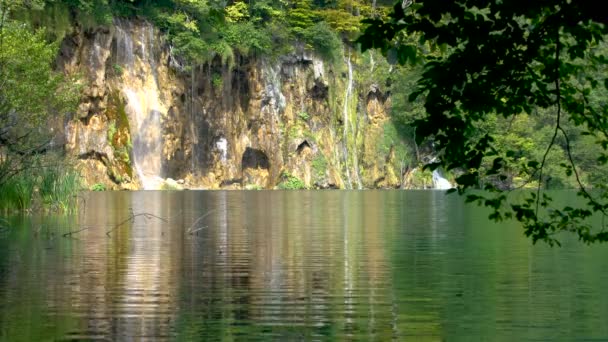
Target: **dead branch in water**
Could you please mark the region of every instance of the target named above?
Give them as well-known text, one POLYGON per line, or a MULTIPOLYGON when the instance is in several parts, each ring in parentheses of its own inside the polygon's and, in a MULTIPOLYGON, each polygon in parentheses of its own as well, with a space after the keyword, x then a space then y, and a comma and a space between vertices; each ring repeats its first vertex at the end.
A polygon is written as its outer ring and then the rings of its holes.
POLYGON ((215 211, 216 210, 211 210, 201 216, 187 229, 187 233, 191 235, 196 232, 203 229, 207 228, 207 226, 197 227, 196 227, 199 222, 204 218, 215 211))
POLYGON ((72 231, 70 231, 66 233, 62 234, 62 237, 67 237, 80 232, 88 229, 92 227, 85 227, 83 228, 78 230, 72 231))
POLYGON ((168 222, 167 220, 161 217, 148 213, 141 213, 135 214, 131 211, 129 218, 128 218, 114 226, 114 227, 106 232, 106 236, 110 237, 110 233, 112 232, 121 226, 128 222, 134 223, 135 222, 135 218, 142 216, 147 220, 154 218, 158 219, 166 223, 168 222))
POLYGON ((190 235, 194 235, 192 234, 196 233, 201 230, 204 229, 208 228, 208 226, 201 226, 203 227, 199 227, 189 232, 190 235))
MULTIPOLYGON (((86 212, 87 202, 86 197, 81 195, 77 195, 75 196, 77 203, 77 207, 79 220, 80 222, 80 217, 84 217, 86 216, 86 212)), ((72 231, 68 231, 67 233, 62 234, 62 237, 68 237, 72 235, 88 229, 92 227, 85 227, 80 229, 72 231)), ((36 232, 36 234, 38 234, 43 226, 39 226, 39 227, 36 232)))

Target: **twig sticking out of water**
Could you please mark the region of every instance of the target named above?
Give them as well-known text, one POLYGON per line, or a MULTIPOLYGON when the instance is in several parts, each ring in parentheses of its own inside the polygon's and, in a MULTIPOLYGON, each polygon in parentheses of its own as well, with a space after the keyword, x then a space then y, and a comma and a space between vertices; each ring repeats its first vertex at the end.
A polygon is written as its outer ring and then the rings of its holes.
POLYGON ((195 229, 188 233, 191 235, 192 235, 197 232, 203 229, 205 229, 209 226, 201 226, 203 227, 199 227, 195 229))
POLYGON ((62 234, 62 237, 67 237, 80 232, 86 230, 90 228, 91 227, 85 227, 83 228, 78 230, 72 231, 70 231, 66 233, 62 234))
POLYGON ((134 223, 136 217, 138 217, 143 216, 146 220, 150 219, 155 218, 160 220, 166 223, 168 222, 167 220, 161 217, 148 213, 142 213, 134 214, 132 211, 129 217, 123 221, 119 223, 105 233, 109 238, 110 236, 111 231, 112 232, 121 226, 128 222, 134 223))
POLYGON ((187 229, 187 233, 191 235, 196 232, 203 229, 207 228, 207 226, 196 227, 199 222, 204 218, 215 211, 216 210, 211 210, 201 216, 187 229))

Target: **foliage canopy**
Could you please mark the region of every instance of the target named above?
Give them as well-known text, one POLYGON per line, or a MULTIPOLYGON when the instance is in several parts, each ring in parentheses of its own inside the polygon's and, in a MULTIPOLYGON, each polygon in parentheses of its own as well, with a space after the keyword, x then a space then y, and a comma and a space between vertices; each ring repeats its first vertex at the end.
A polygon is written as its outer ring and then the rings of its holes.
POLYGON ((590 139, 599 147, 594 163, 601 168, 608 160, 608 109, 606 102, 608 82, 605 78, 606 52, 604 41, 607 29, 608 16, 597 8, 597 3, 585 0, 511 1, 462 0, 458 2, 434 0, 405 1, 396 5, 387 19, 366 19, 367 28, 358 41, 364 49, 378 48, 388 57, 402 64, 419 62, 420 57, 427 57, 424 71, 410 96, 410 100, 423 99, 426 114, 414 123, 418 142, 429 138, 441 155, 441 161, 428 166, 434 168, 441 166, 459 172, 457 179, 459 193, 472 188, 485 188, 491 195, 468 193, 468 199, 493 208, 492 219, 516 218, 523 224, 527 236, 553 244, 558 242, 555 235, 563 231, 574 232, 583 242, 608 241, 608 233, 604 224, 591 224, 593 214, 608 215, 608 193, 604 181, 586 183, 581 176, 577 161, 575 141, 590 139), (512 120, 541 113, 551 120, 552 132, 544 153, 536 158, 523 160, 516 158, 524 147, 505 150, 500 146, 501 138, 483 128, 489 117, 501 117, 512 120), (572 177, 587 205, 580 208, 555 206, 545 189, 548 181, 547 170, 556 161, 564 174, 572 177), (486 179, 505 180, 507 168, 518 167, 526 177, 525 184, 537 184, 536 190, 527 193, 524 199, 515 199, 495 182, 482 182, 486 179), (551 153, 559 143, 564 147, 565 159, 551 161, 551 153), (423 50, 429 47, 441 49, 442 53, 429 56, 423 50))
POLYGON ((101 24, 111 24, 114 17, 137 17, 147 19, 165 32, 174 50, 187 66, 199 65, 210 61, 217 57, 229 64, 233 62, 235 54, 248 55, 280 55, 297 48, 307 48, 331 59, 340 54, 342 48, 341 39, 352 37, 354 32, 358 32, 364 15, 371 12, 370 6, 358 0, 329 2, 306 0, 263 0, 241 1, 205 0, 35 0, 22 2, 28 5, 19 12, 20 16, 39 26, 47 27, 57 40, 67 33, 65 19, 70 18, 80 26, 85 28, 101 24))

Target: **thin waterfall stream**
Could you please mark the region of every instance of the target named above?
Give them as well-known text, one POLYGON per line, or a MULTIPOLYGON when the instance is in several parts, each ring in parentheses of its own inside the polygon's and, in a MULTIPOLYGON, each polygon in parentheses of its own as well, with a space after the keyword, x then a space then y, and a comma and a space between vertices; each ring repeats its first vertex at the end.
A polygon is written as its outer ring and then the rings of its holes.
POLYGON ((153 52, 151 44, 150 36, 142 33, 138 34, 134 28, 127 22, 117 21, 116 26, 117 64, 125 66, 122 77, 123 84, 122 93, 126 100, 125 110, 128 116, 132 130, 132 144, 133 166, 142 184, 143 189, 158 189, 162 182, 161 174, 162 170, 161 159, 162 138, 161 115, 165 111, 161 102, 159 88, 150 59, 153 52), (134 51, 135 43, 133 37, 141 38, 140 46, 141 56, 134 51))
POLYGON ((352 189, 352 181, 349 168, 348 161, 348 134, 349 120, 348 116, 349 112, 348 108, 349 100, 351 95, 353 82, 352 75, 352 67, 351 60, 349 55, 347 59, 348 71, 348 81, 347 86, 345 91, 343 111, 343 148, 345 167, 345 171, 347 179, 347 184, 346 184, 349 189, 352 189))
POLYGON ((433 185, 434 189, 445 190, 453 188, 452 184, 445 178, 442 175, 439 171, 440 170, 433 170, 432 175, 433 185))

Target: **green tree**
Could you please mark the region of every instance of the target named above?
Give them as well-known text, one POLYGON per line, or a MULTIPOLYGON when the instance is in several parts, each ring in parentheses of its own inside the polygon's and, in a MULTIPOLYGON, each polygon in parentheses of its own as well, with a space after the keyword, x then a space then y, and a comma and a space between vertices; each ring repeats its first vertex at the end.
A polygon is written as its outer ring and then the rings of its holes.
POLYGON ((315 21, 317 21, 317 16, 315 12, 312 7, 312 0, 293 0, 290 4, 289 8, 287 12, 287 22, 291 31, 298 37, 303 36, 308 28, 314 25, 315 21))
POLYGON ((26 23, 9 20, 9 11, 16 8, 17 2, 12 2, 10 7, 4 1, 0 6, 0 175, 0 185, 18 173, 31 167, 35 155, 47 150, 50 138, 46 123, 49 116, 58 113, 63 113, 75 108, 78 98, 77 86, 52 69, 52 64, 56 56, 57 46, 46 42, 44 30, 33 31, 26 23))
POLYGON ((420 44, 430 44, 443 48, 445 53, 427 58, 424 71, 409 99, 424 99, 426 115, 415 122, 417 140, 431 139, 441 155, 441 162, 429 166, 433 168, 441 166, 460 173, 457 179, 459 192, 483 186, 491 195, 467 194, 468 199, 493 208, 492 219, 515 218, 524 224, 525 234, 535 242, 541 239, 551 244, 557 242, 555 235, 564 231, 574 232, 583 242, 608 241, 608 232, 604 225, 594 226, 590 218, 595 214, 608 216, 608 193, 603 183, 585 184, 574 154, 576 141, 585 141, 582 136, 590 137, 600 147, 594 164, 601 168, 608 160, 608 110, 604 101, 593 101, 606 98, 608 84, 602 71, 607 61, 603 44, 608 18, 593 2, 585 0, 509 1, 464 0, 457 2, 436 0, 400 1, 386 20, 370 19, 364 35, 358 39, 363 49, 378 48, 401 63, 414 63, 419 58, 420 44), (537 184, 536 190, 527 194, 523 200, 513 200, 493 182, 481 183, 489 177, 505 180, 510 166, 506 158, 516 157, 522 151, 511 149, 500 153, 495 131, 483 131, 483 126, 489 117, 515 118, 522 114, 533 115, 550 112, 550 134, 540 153, 519 167, 526 172, 527 182, 537 184), (557 166, 566 177, 572 177, 587 206, 555 208, 551 198, 543 191, 549 169, 557 166), (413 44, 403 37, 420 37, 413 44))

